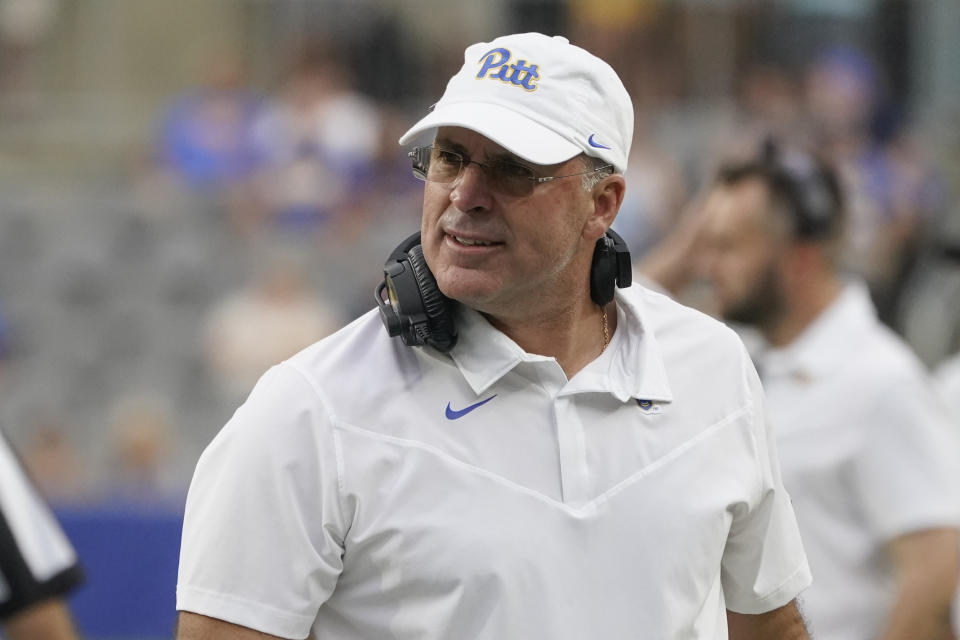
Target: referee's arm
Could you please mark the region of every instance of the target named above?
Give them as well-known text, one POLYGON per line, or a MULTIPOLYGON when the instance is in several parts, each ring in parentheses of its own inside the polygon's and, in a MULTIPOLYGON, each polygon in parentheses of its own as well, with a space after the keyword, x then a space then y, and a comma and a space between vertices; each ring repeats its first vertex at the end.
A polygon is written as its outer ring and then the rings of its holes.
POLYGON ((59 599, 55 598, 35 604, 16 614, 4 623, 4 634, 10 640, 75 640, 77 636, 73 626, 71 617, 64 603, 59 599))
POLYGON ((0 626, 9 640, 73 640, 77 637, 68 611, 62 600, 63 596, 82 581, 82 572, 73 549, 50 510, 30 481, 9 444, 0 431, 0 626))

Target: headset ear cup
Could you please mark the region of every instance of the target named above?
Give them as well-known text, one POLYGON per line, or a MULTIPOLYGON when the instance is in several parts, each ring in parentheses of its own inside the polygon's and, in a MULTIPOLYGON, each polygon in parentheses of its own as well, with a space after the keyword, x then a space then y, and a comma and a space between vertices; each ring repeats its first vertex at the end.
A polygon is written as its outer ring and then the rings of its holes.
POLYGON ((424 308, 424 312, 428 320, 428 331, 429 335, 421 336, 424 340, 441 351, 449 351, 457 341, 457 333, 455 328, 451 301, 441 293, 435 279, 424 258, 421 247, 418 243, 407 252, 419 288, 424 308))
POLYGON ((603 306, 613 300, 618 271, 617 259, 613 240, 605 235, 596 241, 590 275, 590 292, 592 300, 597 304, 603 306))

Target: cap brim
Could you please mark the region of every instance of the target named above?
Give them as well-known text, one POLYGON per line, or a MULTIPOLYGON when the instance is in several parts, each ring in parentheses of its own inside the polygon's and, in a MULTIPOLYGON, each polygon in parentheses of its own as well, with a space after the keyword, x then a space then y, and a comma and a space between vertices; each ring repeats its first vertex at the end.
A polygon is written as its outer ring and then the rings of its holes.
POLYGON ((445 126, 463 127, 479 133, 523 159, 538 165, 549 165, 561 163, 581 153, 582 149, 555 132, 520 113, 497 104, 484 103, 460 102, 447 105, 440 105, 408 130, 399 140, 399 144, 406 145, 415 139, 419 134, 445 126))

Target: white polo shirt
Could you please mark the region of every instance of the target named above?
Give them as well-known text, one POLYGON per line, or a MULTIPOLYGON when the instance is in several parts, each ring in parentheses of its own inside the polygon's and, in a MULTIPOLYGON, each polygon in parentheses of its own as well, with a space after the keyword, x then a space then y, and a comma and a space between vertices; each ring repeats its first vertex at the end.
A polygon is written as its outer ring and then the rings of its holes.
POLYGON ((934 380, 935 386, 943 400, 947 403, 948 407, 957 424, 960 425, 960 353, 956 353, 939 365, 934 372, 934 380))
MULTIPOLYGON (((953 426, 956 433, 960 434, 960 353, 956 353, 938 366, 934 373, 934 383, 941 397, 947 405, 953 420, 953 426)), ((954 598, 952 616, 954 633, 960 637, 960 588, 958 588, 954 598)))
POLYGON ((473 310, 459 310, 460 342, 448 356, 428 348, 410 348, 387 336, 375 311, 270 371, 201 457, 187 503, 176 606, 284 637, 305 637, 315 620, 318 638, 570 638, 727 638, 725 609, 758 614, 789 603, 811 580, 765 421, 758 378, 740 342, 729 328, 655 293, 636 287, 617 292, 618 326, 608 350, 568 381, 555 359, 527 354, 473 310))
POLYGON ((897 536, 925 528, 960 524, 960 485, 957 444, 941 405, 934 395, 921 365, 901 340, 878 321, 864 284, 852 282, 800 337, 785 349, 771 350, 757 359, 766 391, 769 413, 781 458, 784 482, 790 492, 815 582, 802 598, 813 636, 837 640, 876 638, 888 614, 893 596, 892 567, 883 545, 897 536))

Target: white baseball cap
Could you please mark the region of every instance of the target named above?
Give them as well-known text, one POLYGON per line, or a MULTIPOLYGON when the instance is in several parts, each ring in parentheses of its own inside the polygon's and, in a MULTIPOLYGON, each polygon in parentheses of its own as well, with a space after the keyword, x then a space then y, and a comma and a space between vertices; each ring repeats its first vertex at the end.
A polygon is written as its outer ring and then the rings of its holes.
POLYGON ((616 73, 607 63, 560 36, 549 37, 539 33, 525 33, 499 37, 491 42, 473 44, 466 49, 464 66, 450 80, 443 95, 430 112, 400 138, 399 143, 405 145, 424 132, 434 133, 440 126, 459 126, 475 131, 529 162, 542 165, 559 164, 581 153, 604 159, 621 172, 625 171, 632 141, 634 112, 630 97, 616 73))

